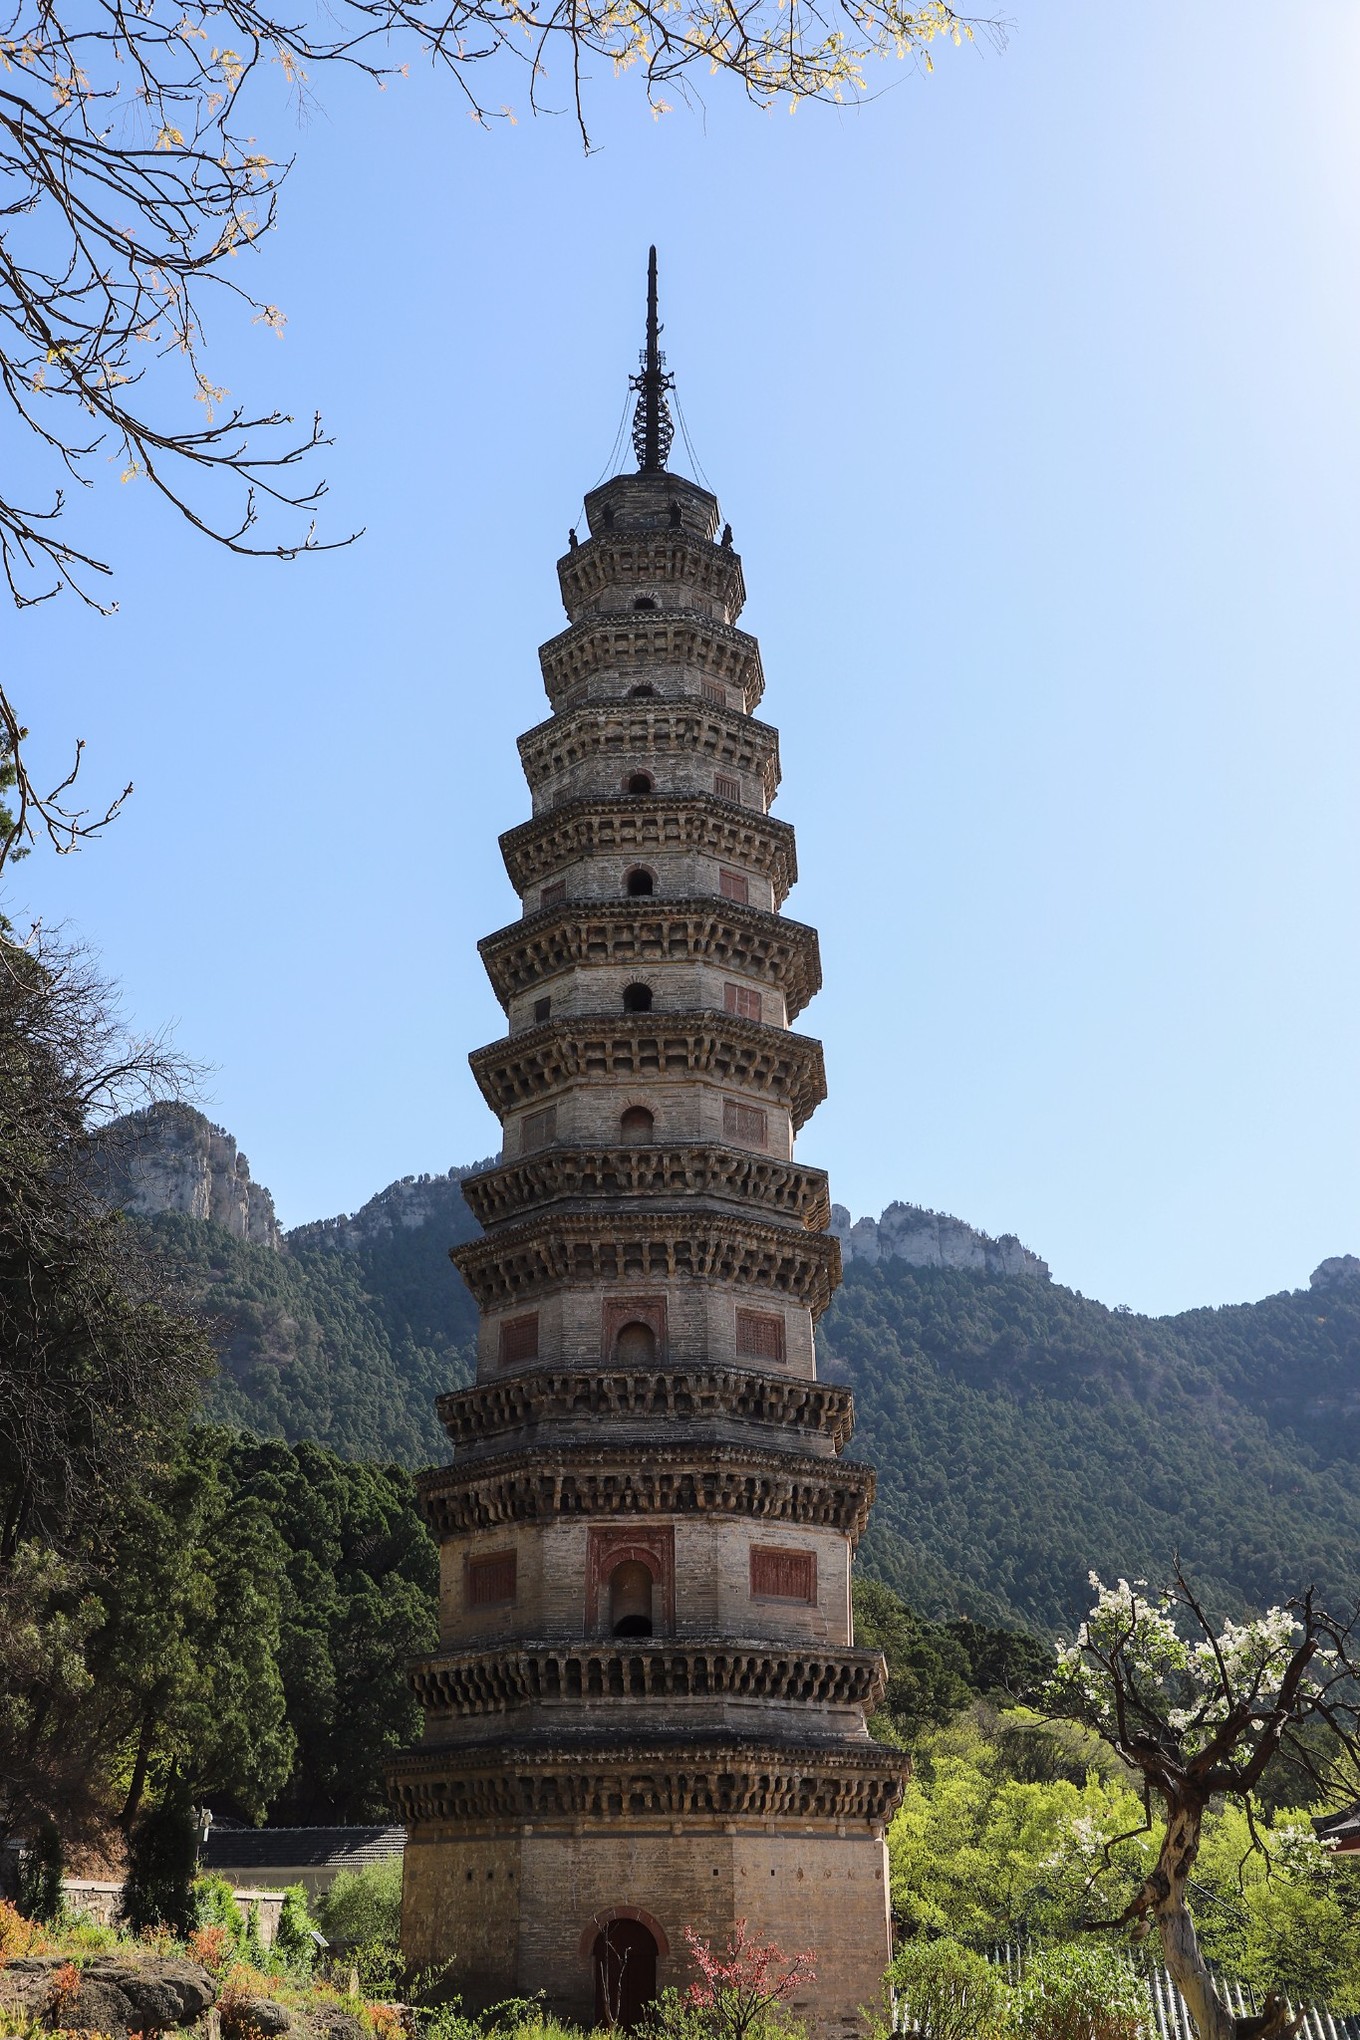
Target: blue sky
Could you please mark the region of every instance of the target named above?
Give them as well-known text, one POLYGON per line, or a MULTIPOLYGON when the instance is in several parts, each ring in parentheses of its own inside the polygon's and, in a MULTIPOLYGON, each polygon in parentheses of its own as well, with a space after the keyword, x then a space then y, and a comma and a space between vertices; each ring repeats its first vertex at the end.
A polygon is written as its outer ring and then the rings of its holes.
POLYGON ((590 158, 563 116, 476 129, 441 82, 421 74, 382 93, 328 80, 307 120, 264 136, 299 155, 281 217, 249 280, 288 314, 284 339, 223 321, 216 371, 241 396, 326 415, 327 531, 367 527, 358 546, 288 566, 230 560, 176 525, 134 484, 80 505, 87 537, 113 549, 122 609, 111 622, 53 605, 7 620, 8 675, 42 737, 85 736, 89 793, 136 780, 135 799, 103 843, 72 859, 34 856, 13 875, 10 911, 80 932, 122 981, 130 1014, 211 1065, 204 1105, 236 1134, 289 1223, 354 1207, 395 1176, 476 1159, 498 1142, 464 1058, 502 1027, 473 945, 515 911, 494 838, 528 811, 513 739, 546 712, 534 652, 560 626, 553 563, 609 452, 640 333, 646 244, 660 244, 666 343, 697 452, 736 530, 786 770, 778 812, 798 826, 802 877, 788 910, 821 928, 826 988, 802 1023, 825 1040, 832 1093, 800 1144, 858 1216, 901 1196, 1022 1237, 1072 1286, 1155 1312, 1299 1287, 1323 1255, 1360 1250, 1356 802, 1360 388, 1360 132, 1353 116, 1360 16, 1325 0, 1281 18, 1256 0, 1115 10, 1097 0, 1016 0, 1007 47, 944 52, 931 78, 893 65, 864 109, 761 113, 706 81, 703 106, 652 118, 631 78, 598 80, 590 158))

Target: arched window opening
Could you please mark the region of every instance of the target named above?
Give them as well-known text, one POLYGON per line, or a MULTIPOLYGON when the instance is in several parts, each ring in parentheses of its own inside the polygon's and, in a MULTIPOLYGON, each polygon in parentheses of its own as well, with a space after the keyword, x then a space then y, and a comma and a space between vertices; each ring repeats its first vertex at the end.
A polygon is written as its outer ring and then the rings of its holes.
POLYGON ((643 1106, 631 1106, 621 1114, 620 1127, 621 1133, 625 1141, 642 1143, 650 1141, 654 1130, 654 1114, 643 1106))
POLYGON ((649 683, 643 683, 631 687, 628 691, 628 698, 634 699, 645 698, 650 699, 657 698, 657 689, 649 683))
POLYGON ((651 987, 645 984, 635 983, 627 986, 623 994, 623 1011, 631 1013, 640 1013, 652 1011, 653 997, 651 987))
POLYGON ((655 785, 651 775, 645 772, 636 772, 628 776, 625 782, 625 791, 631 795, 646 795, 651 793, 655 785))
POLYGON ((634 612, 657 611, 658 605, 654 598, 647 596, 639 596, 634 599, 633 606, 634 612))
POLYGON ((645 868, 638 867, 629 871, 625 882, 627 895, 631 897, 651 896, 655 890, 655 882, 653 874, 645 868))
POLYGON ((622 1325, 616 1337, 613 1358, 621 1366, 649 1367, 657 1361, 658 1343, 654 1328, 643 1322, 634 1320, 622 1325))
POLYGON ((595 2020, 598 2028, 629 2032, 638 2025, 657 1993, 657 1943, 646 1927, 630 1918, 612 1920, 595 1939, 593 1953, 595 1980, 595 2020))
POLYGON ((609 1586, 610 1633, 615 1637, 651 1637, 653 1633, 653 1578, 650 1569, 640 1560, 624 1560, 611 1573, 609 1586))

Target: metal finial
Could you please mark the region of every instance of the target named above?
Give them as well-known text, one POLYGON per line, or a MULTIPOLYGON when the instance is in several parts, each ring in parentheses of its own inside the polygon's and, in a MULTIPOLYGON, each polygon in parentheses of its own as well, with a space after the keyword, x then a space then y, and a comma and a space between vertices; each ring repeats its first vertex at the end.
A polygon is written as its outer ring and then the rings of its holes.
POLYGON ((630 388, 640 393, 632 429, 633 444, 639 467, 643 471, 664 470, 674 433, 674 425, 665 395, 674 385, 674 377, 665 371, 665 357, 658 346, 661 329, 658 319, 657 290, 657 254, 654 246, 649 249, 646 346, 640 354, 641 373, 630 378, 630 388))

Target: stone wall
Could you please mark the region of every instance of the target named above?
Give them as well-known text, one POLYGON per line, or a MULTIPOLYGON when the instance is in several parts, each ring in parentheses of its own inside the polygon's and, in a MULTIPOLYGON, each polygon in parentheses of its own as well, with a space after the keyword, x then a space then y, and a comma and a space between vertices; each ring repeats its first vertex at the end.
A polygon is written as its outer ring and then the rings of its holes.
POLYGON ((852 1223, 847 1207, 833 1205, 831 1231, 841 1242, 843 1264, 858 1260, 872 1264, 895 1257, 912 1266, 957 1269, 1006 1276, 1023 1275, 1050 1280, 1049 1265, 1010 1234, 994 1238, 951 1216, 896 1201, 885 1209, 879 1221, 866 1217, 852 1223))

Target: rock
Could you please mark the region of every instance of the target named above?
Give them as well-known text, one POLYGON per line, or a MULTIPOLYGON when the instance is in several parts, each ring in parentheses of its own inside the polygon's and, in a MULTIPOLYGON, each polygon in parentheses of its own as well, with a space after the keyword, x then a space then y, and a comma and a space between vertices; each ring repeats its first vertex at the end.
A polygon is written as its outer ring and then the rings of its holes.
POLYGON ((1314 1290, 1326 1290, 1360 1285, 1360 1257, 1352 1255, 1341 1255, 1324 1260, 1310 1275, 1310 1287, 1314 1290))
POLYGON ((848 1208, 833 1205, 830 1231, 840 1240, 844 1263, 859 1260, 871 1264, 893 1257, 913 1266, 951 1268, 1009 1276, 1031 1276, 1046 1281, 1051 1280, 1048 1264, 1024 1247, 1014 1234, 993 1238, 951 1216, 896 1201, 887 1207, 878 1221, 868 1217, 852 1223, 848 1208))
POLYGON ((308 2029, 314 2040, 372 2040, 369 2030, 359 2017, 333 2006, 320 2006, 308 2015, 308 2029))
POLYGON ((197 1964, 175 1959, 139 1964, 120 1958, 102 1957, 84 1967, 79 1992, 63 2004, 58 2018, 47 2022, 114 2034, 129 2031, 145 2033, 168 2031, 197 2019, 217 1998, 217 1984, 209 1972, 197 1964))
POLYGON ((281 1235, 269 1190, 251 1180, 248 1161, 230 1134, 190 1107, 174 1102, 161 1102, 113 1122, 100 1137, 99 1150, 105 1173, 104 1191, 109 1202, 136 1215, 179 1213, 220 1224, 237 1239, 279 1249, 281 1235))
POLYGON ((62 1998, 59 2005, 44 2008, 43 2023, 50 2028, 73 2029, 114 2036, 127 2034, 135 2024, 130 2001, 117 1986, 107 1981, 92 1979, 87 1971, 83 1974, 78 1990, 62 1998))
POLYGON ((222 2031, 227 2040, 243 2040, 244 2035, 262 2035, 267 2040, 288 2031, 293 2023, 289 2009, 275 2000, 263 1997, 232 1997, 224 2002, 220 2011, 222 2031))

